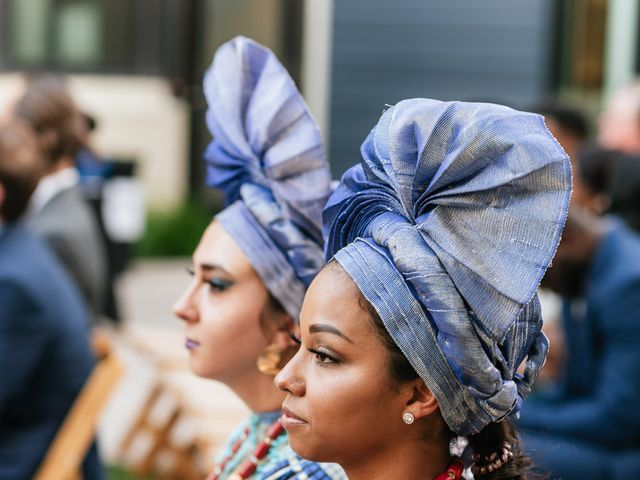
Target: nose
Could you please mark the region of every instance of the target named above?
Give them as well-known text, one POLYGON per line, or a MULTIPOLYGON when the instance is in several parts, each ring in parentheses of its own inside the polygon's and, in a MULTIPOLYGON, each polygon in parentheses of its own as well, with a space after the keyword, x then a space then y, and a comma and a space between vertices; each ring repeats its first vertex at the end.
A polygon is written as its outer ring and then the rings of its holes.
POLYGON ((188 323, 193 323, 198 321, 199 317, 199 311, 196 299, 197 284, 194 283, 188 287, 174 304, 173 307, 173 314, 177 317, 188 323))
POLYGON ((281 390, 289 393, 294 396, 300 397, 304 396, 306 389, 306 384, 302 369, 302 361, 304 353, 302 349, 300 349, 275 377, 274 382, 277 388, 281 390))

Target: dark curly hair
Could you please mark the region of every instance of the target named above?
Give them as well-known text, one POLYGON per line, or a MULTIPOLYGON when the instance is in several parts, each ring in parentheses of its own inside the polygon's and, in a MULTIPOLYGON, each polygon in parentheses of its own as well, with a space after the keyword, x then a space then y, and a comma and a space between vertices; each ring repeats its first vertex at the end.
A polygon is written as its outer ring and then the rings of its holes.
MULTIPOLYGON (((472 465, 474 456, 478 455, 482 458, 488 458, 495 453, 501 454, 505 442, 509 444, 513 453, 513 458, 500 468, 490 473, 474 475, 475 480, 543 480, 541 476, 531 471, 532 461, 521 450, 519 437, 515 427, 508 419, 498 423, 491 423, 478 433, 467 437, 468 445, 463 455, 467 467, 472 465)), ((420 378, 417 373, 388 333, 378 313, 368 300, 360 292, 357 300, 359 305, 368 316, 373 326, 383 342, 389 353, 389 372, 392 379, 399 384, 420 378)), ((455 434, 449 429, 439 412, 432 414, 433 419, 429 427, 429 432, 425 432, 425 439, 450 442, 455 438, 455 434), (440 427, 435 429, 434 439, 434 427, 440 427)), ((326 266, 344 272, 336 261, 332 260, 326 266)))

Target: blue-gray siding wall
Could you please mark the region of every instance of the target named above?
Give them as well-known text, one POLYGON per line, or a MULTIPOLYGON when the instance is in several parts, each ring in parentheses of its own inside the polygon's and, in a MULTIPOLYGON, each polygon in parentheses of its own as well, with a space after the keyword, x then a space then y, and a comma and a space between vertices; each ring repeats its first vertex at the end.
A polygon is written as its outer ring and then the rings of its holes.
POLYGON ((554 59, 555 15, 554 0, 334 0, 334 20, 331 97, 330 157, 334 176, 338 176, 348 167, 358 161, 360 145, 381 114, 385 104, 392 104, 404 98, 425 97, 448 100, 489 101, 524 108, 544 98, 549 93, 554 59))

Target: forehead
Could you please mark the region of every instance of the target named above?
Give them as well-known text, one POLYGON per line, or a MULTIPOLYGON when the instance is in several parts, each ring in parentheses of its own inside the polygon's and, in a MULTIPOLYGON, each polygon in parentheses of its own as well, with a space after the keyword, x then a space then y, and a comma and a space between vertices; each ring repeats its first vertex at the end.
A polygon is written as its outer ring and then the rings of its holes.
POLYGON ((239 277, 258 277, 247 257, 234 239, 226 232, 221 224, 214 220, 209 225, 203 234, 201 239, 193 255, 193 261, 196 267, 200 265, 208 265, 220 267, 232 274, 239 277))
POLYGON ((333 264, 323 269, 313 281, 305 297, 301 315, 301 327, 307 330, 311 324, 319 323, 331 325, 337 328, 348 337, 359 341, 375 333, 367 312, 361 307, 359 300, 360 292, 357 286, 344 270, 337 264, 333 264))
POLYGON ((625 90, 618 93, 612 98, 604 112, 606 114, 617 116, 634 117, 634 119, 637 115, 638 101, 636 97, 638 92, 633 92, 629 90, 625 90))

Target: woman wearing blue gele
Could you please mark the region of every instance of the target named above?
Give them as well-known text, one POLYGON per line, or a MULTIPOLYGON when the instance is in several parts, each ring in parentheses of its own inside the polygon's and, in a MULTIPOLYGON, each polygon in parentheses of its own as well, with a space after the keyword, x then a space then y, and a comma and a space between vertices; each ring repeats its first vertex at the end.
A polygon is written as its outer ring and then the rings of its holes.
POLYGON ((304 293, 323 263, 321 224, 321 212, 330 192, 330 176, 318 128, 289 75, 270 50, 248 39, 239 37, 220 47, 204 80, 204 90, 208 103, 207 124, 214 138, 205 154, 208 186, 223 190, 226 208, 216 216, 205 232, 193 256, 193 281, 174 307, 175 314, 185 321, 185 344, 190 354, 190 367, 197 375, 224 382, 254 411, 237 429, 216 461, 216 468, 209 479, 344 479, 342 471, 336 465, 321 465, 300 459, 291 450, 280 421, 283 394, 273 385, 273 377, 298 348, 288 335, 297 323, 304 293))
POLYGON ((283 422, 293 449, 307 459, 340 463, 351 480, 412 478, 439 480, 461 478, 465 469, 479 479, 532 479, 510 418, 516 416, 544 361, 549 344, 541 331, 542 323, 536 289, 555 252, 566 217, 571 179, 568 158, 543 124, 542 117, 495 105, 412 99, 387 109, 362 146, 362 162, 346 172, 323 212, 328 264, 314 280, 305 298, 301 316, 301 349, 275 379, 279 387, 288 393, 283 405, 283 422), (453 446, 468 445, 460 457, 452 456, 453 446))

